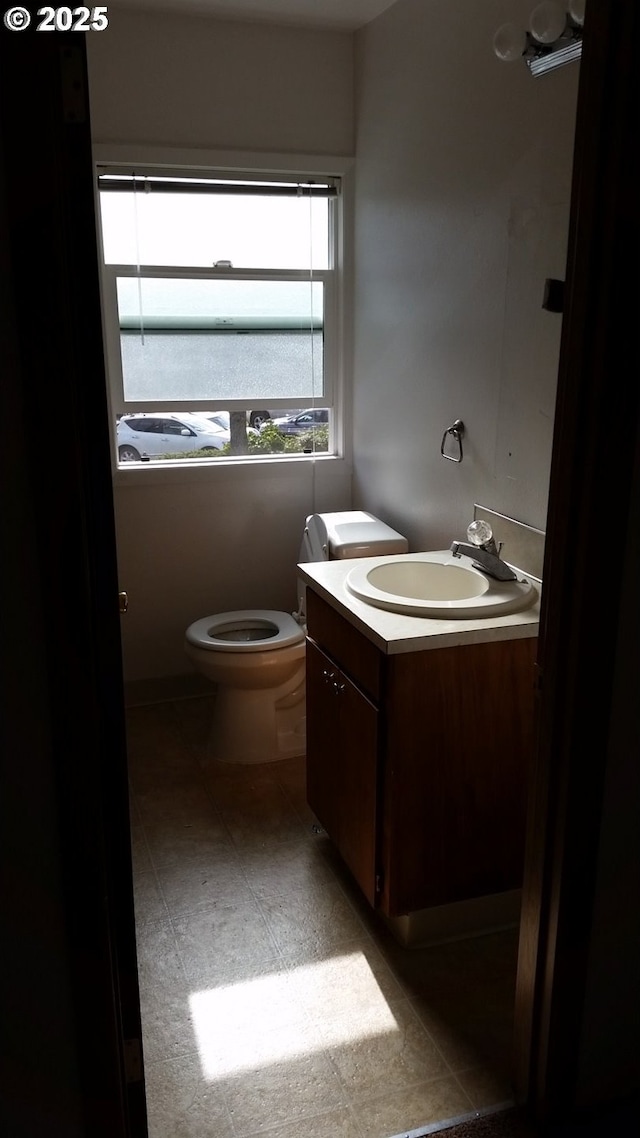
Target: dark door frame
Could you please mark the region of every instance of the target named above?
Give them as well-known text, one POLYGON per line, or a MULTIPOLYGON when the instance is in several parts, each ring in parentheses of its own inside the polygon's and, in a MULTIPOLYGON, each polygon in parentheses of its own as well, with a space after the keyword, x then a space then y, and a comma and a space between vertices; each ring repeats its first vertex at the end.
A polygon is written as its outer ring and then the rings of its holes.
POLYGON ((147 1135, 135 938, 115 532, 97 252, 85 42, 83 33, 10 32, 0 28, 0 71, 2 278, 4 435, 3 526, 12 526, 3 545, 5 588, 2 592, 5 717, 9 740, 3 748, 2 836, 3 910, 14 921, 14 935, 5 939, 2 1016, 8 1083, 0 1094, 1 1131, 14 1138, 143 1138, 147 1135))
MULTIPOLYGON (((624 726, 626 754, 613 754, 620 713, 617 691, 633 663, 633 641, 620 636, 621 627, 638 617, 629 582, 637 578, 638 478, 640 389, 638 356, 639 290, 637 116, 639 103, 637 58, 640 6, 633 0, 588 0, 578 101, 567 269, 551 474, 538 659, 537 750, 531 784, 516 1001, 515 1060, 517 1093, 538 1120, 561 1120, 593 1105, 589 1098, 603 1092, 585 1087, 580 1062, 587 1046, 585 1014, 594 932, 607 767, 615 760, 624 764, 628 791, 637 794, 640 741, 630 716, 624 726)), ((616 885, 622 904, 638 910, 637 869, 628 873, 624 870, 616 885)), ((630 1066, 609 1082, 610 1095, 624 1096, 638 1090, 630 1066)), ((619 930, 611 929, 610 969, 623 967, 623 953, 614 949, 619 930)), ((638 1002, 630 975, 627 999, 638 1002)), ((615 826, 630 825, 619 812, 615 826)), ((628 851, 636 846, 629 828, 628 851)), ((609 1029, 623 1031, 623 1024, 610 1023, 609 1029)), ((594 1045, 605 1049, 606 1037, 594 1045)))

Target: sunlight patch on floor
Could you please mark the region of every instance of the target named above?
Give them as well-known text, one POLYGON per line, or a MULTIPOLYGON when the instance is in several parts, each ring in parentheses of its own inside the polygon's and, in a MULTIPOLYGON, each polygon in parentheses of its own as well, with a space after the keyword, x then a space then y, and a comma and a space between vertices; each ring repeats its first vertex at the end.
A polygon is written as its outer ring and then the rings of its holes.
POLYGON ((398 1026, 363 952, 354 952, 283 972, 191 994, 189 1000, 204 1077, 215 1079, 246 1070, 298 1059, 329 1048, 395 1032, 398 1026))

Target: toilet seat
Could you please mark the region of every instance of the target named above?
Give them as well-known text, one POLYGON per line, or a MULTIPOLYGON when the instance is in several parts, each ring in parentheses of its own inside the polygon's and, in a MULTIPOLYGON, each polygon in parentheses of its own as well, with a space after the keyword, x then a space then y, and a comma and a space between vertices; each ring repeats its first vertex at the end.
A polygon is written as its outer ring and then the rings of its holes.
POLYGON ((196 648, 214 651, 241 653, 263 652, 304 643, 305 637, 304 631, 291 614, 282 611, 249 609, 218 613, 201 619, 190 625, 186 632, 187 641, 196 648))
MULTIPOLYGON (((298 578, 298 612, 294 613, 265 609, 249 609, 221 612, 197 620, 186 629, 184 644, 185 654, 198 671, 212 682, 214 695, 207 749, 211 761, 235 764, 259 764, 304 755, 306 743, 305 690, 306 661, 305 584, 298 578)), ((365 511, 345 511, 328 514, 314 514, 307 517, 298 563, 409 551, 406 539, 365 511)))

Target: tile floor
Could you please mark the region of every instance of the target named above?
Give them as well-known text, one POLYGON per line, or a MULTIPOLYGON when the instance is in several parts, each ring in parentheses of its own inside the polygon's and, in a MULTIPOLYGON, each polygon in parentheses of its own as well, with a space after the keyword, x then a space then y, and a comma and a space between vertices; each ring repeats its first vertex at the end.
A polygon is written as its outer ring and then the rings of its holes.
POLYGON ((518 930, 422 949, 402 949, 361 899, 305 802, 303 760, 245 768, 209 763, 204 747, 211 704, 206 697, 128 709, 127 715, 137 936, 150 1138, 384 1138, 503 1103, 512 1097, 508 1078, 518 930))

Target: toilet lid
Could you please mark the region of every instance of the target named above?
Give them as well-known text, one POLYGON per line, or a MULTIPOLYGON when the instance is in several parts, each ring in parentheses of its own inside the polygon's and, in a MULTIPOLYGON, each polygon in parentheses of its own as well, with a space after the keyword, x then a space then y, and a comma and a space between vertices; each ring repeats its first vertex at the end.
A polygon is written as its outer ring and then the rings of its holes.
POLYGON ((305 635, 303 630, 291 614, 275 610, 237 610, 210 615, 195 622, 186 630, 186 638, 194 647, 218 651, 239 652, 254 652, 280 648, 304 642, 305 635))

